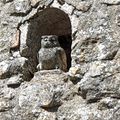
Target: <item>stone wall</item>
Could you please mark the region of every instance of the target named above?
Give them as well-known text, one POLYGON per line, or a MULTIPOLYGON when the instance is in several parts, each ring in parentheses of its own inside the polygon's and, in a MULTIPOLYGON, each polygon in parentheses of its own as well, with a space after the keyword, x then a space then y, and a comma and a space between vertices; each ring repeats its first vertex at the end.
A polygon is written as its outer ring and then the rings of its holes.
POLYGON ((120 118, 120 13, 120 0, 48 0, 1 0, 0 3, 0 120, 119 120, 120 118), (46 34, 48 35, 53 34, 66 38, 65 42, 65 48, 69 48, 72 59, 69 71, 65 73, 59 70, 49 70, 37 71, 36 67, 38 63, 37 58, 37 53, 41 46, 40 43, 40 36, 46 34), (69 46, 66 45, 68 42, 69 46), (71 42, 72 39, 72 46, 71 42))

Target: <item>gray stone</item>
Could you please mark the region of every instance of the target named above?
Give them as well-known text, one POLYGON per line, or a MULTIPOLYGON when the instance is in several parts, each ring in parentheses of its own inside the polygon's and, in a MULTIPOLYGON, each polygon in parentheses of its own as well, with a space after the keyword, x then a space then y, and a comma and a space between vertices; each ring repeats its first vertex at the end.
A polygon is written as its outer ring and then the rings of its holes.
POLYGON ((11 100, 15 98, 16 93, 15 89, 10 88, 6 87, 3 87, 2 91, 3 97, 3 98, 7 100, 11 100))
POLYGON ((31 1, 31 5, 34 6, 38 4, 38 3, 42 6, 46 5, 46 6, 50 5, 53 1, 54 0, 29 0, 31 1))
POLYGON ((67 14, 71 15, 73 13, 74 9, 75 8, 71 5, 68 5, 66 2, 63 6, 62 4, 61 10, 65 11, 67 14))
POLYGON ((11 7, 12 2, 5 4, 0 7, 0 12, 1 10, 0 15, 0 62, 4 60, 9 59, 10 55, 10 43, 11 39, 13 39, 14 34, 15 36, 16 28, 17 26, 19 21, 21 21, 20 19, 12 16, 10 16, 12 10, 10 9, 11 7))
MULTIPOLYGON (((2 113, 0 112, 1 117, 4 119, 9 118, 10 120, 15 119, 20 119, 24 120, 26 119, 33 120, 37 118, 39 120, 54 120, 56 119, 56 115, 55 113, 60 105, 69 100, 72 100, 77 93, 77 90, 73 84, 69 81, 68 82, 68 77, 64 72, 56 70, 51 70, 47 71, 41 71, 37 72, 31 81, 32 82, 23 82, 20 86, 19 88, 14 88, 16 89, 9 88, 6 86, 2 86, 0 85, 2 87, 2 91, 0 91, 0 95, 11 103, 9 108, 2 106, 4 107, 0 107, 5 110, 4 113, 2 113), (8 110, 11 109, 11 111, 8 110)), ((2 80, 1 83, 3 82, 2 80)))
POLYGON ((91 2, 84 1, 80 0, 65 0, 66 3, 67 1, 67 3, 72 5, 78 10, 80 10, 84 12, 88 11, 91 6, 91 2))
POLYGON ((120 120, 120 54, 120 19, 119 15, 120 7, 120 0, 0 0, 0 120, 120 120), (41 46, 39 41, 42 35, 46 35, 47 34, 53 34, 61 37, 61 39, 68 36, 72 36, 72 65, 69 71, 66 73, 56 70, 41 71, 34 73, 37 71, 36 66, 38 65, 37 54, 41 46))
POLYGON ((37 113, 38 114, 39 112, 38 120, 56 120, 56 114, 52 112, 45 111, 44 109, 41 109, 37 110, 33 110, 33 114, 37 115, 35 114, 37 113))
POLYGON ((120 101, 116 99, 107 97, 108 98, 104 98, 101 100, 100 101, 98 104, 98 109, 101 110, 113 109, 116 105, 117 107, 117 103, 119 108, 120 102, 119 104, 120 101))
POLYGON ((0 99, 0 112, 2 112, 7 111, 10 107, 10 106, 9 102, 3 99, 0 99))
POLYGON ((75 83, 79 82, 82 78, 81 70, 79 64, 78 66, 76 65, 75 67, 71 67, 69 70, 68 74, 70 78, 70 80, 74 83, 75 83))
POLYGON ((59 3, 60 4, 62 5, 66 3, 65 2, 64 0, 57 0, 59 3))
POLYGON ((19 49, 20 43, 20 31, 18 30, 16 30, 16 32, 13 36, 12 40, 10 42, 10 49, 19 49))
POLYGON ((20 34, 20 42, 21 40, 20 45, 20 52, 22 56, 26 56, 29 54, 26 52, 28 52, 27 48, 28 50, 27 41, 27 36, 28 28, 28 24, 27 23, 25 24, 20 26, 20 31, 24 31, 20 34), (27 55, 26 55, 26 54, 27 54, 27 55))
POLYGON ((91 64, 89 70, 84 76, 82 80, 78 83, 80 86, 80 92, 84 99, 85 98, 86 98, 88 102, 93 102, 98 100, 102 98, 103 97, 108 96, 106 97, 120 98, 120 94, 119 90, 120 86, 120 81, 119 76, 120 76, 119 72, 120 68, 119 66, 119 62, 113 61, 114 62, 110 62, 102 63, 102 64, 99 62, 95 62, 91 64), (97 64, 96 65, 96 66, 93 65, 97 64))
POLYGON ((8 63, 8 61, 4 61, 0 63, 0 78, 3 78, 7 75, 8 69, 10 66, 8 63))
POLYGON ((28 66, 28 60, 26 58, 22 57, 18 58, 12 59, 14 58, 1 62, 0 65, 0 78, 3 79, 8 78, 14 75, 22 74, 22 76, 24 80, 28 80, 29 77, 28 76, 30 75, 29 71, 30 73, 30 68, 28 66))
POLYGON ((118 114, 119 108, 119 101, 115 100, 111 101, 112 105, 113 104, 115 103, 115 106, 113 106, 114 109, 112 109, 100 110, 96 107, 100 104, 97 103, 93 104, 84 104, 86 103, 82 101, 85 101, 83 100, 79 97, 75 97, 73 100, 69 101, 61 106, 59 108, 57 112, 57 119, 60 120, 65 120, 63 119, 70 120, 111 120, 115 118, 115 120, 118 120, 119 118, 118 114), (116 103, 115 102, 112 101, 116 101, 116 103), (113 110, 116 109, 116 113, 115 110, 113 110))
POLYGON ((119 5, 120 4, 120 0, 104 0, 100 2, 102 2, 102 3, 110 5, 119 5))
POLYGON ((65 92, 69 90, 69 87, 70 83, 68 82, 64 82, 68 79, 66 75, 63 73, 59 71, 55 70, 50 70, 52 71, 45 71, 37 72, 32 80, 32 82, 31 83, 26 86, 28 87, 22 88, 21 92, 19 96, 19 106, 22 107, 28 107, 32 105, 34 107, 52 108, 57 106, 61 105, 63 101, 62 100, 63 95, 64 97, 65 92), (58 75, 59 77, 59 78, 57 77, 58 75), (52 77, 51 75, 52 73, 52 77))
POLYGON ((15 75, 17 76, 13 76, 8 80, 7 85, 9 87, 14 87, 12 88, 17 87, 21 84, 22 81, 23 83, 22 76, 23 75, 15 75))
POLYGON ((14 9, 14 10, 12 14, 16 14, 14 13, 18 14, 16 13, 21 14, 27 14, 30 10, 31 9, 30 2, 29 0, 14 0, 13 4, 14 3, 13 5, 14 9))
POLYGON ((12 2, 14 0, 2 0, 4 4, 5 3, 12 2))

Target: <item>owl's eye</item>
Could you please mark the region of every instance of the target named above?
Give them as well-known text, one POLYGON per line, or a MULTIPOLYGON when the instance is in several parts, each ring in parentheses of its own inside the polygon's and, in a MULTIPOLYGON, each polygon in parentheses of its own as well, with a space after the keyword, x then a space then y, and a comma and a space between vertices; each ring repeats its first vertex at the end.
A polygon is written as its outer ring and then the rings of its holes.
POLYGON ((47 41, 49 39, 46 37, 45 36, 44 41, 47 41))
POLYGON ((53 41, 55 41, 55 38, 53 37, 50 39, 53 41))

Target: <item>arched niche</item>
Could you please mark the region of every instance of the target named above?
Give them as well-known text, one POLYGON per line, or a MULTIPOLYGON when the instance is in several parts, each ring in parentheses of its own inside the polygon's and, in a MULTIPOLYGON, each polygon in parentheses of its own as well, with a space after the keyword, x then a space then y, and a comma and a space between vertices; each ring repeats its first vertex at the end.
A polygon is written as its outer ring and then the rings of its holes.
POLYGON ((33 65, 33 68, 36 68, 37 62, 37 54, 40 48, 40 43, 42 34, 43 35, 57 35, 59 39, 59 42, 61 46, 65 51, 67 56, 67 61, 68 69, 70 68, 71 64, 71 49, 72 39, 71 34, 72 32, 71 27, 71 23, 69 18, 67 14, 63 11, 59 9, 55 8, 46 8, 38 13, 30 19, 28 27, 27 38, 26 42, 27 48, 28 49, 23 50, 23 56, 28 57, 30 61, 30 64, 33 65))

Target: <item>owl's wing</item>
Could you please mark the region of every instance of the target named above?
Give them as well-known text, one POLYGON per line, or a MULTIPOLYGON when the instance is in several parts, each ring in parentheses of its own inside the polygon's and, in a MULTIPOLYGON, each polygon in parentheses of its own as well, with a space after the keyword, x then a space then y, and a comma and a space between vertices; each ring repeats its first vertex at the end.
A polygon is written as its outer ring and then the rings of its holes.
POLYGON ((37 55, 37 59, 39 63, 40 62, 44 55, 44 50, 42 49, 40 49, 37 55))
POLYGON ((60 63, 61 63, 63 64, 59 66, 61 66, 63 71, 67 71, 67 59, 66 54, 64 50, 65 49, 60 48, 58 49, 59 55, 58 53, 59 57, 58 56, 60 63))

